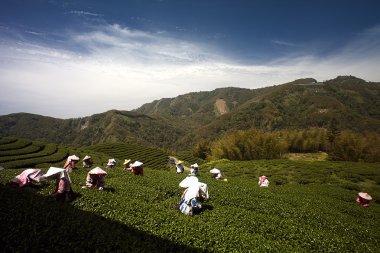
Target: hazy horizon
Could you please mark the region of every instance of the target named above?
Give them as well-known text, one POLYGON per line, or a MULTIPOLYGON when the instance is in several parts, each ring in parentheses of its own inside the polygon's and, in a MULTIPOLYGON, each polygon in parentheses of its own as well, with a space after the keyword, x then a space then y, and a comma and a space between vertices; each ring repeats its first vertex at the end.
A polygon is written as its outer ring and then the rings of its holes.
POLYGON ((253 89, 286 83, 300 78, 314 78, 320 81, 329 80, 341 75, 352 75, 367 81, 380 81, 378 66, 380 62, 380 2, 372 0, 354 1, 304 1, 296 0, 281 2, 271 0, 264 3, 259 1, 214 1, 190 2, 169 0, 125 1, 115 0, 106 3, 102 1, 44 0, 4 0, 0 5, 0 86, 3 95, 0 99, 0 115, 23 112, 59 118, 77 118, 112 110, 132 110, 157 99, 174 97, 191 92, 208 91, 223 87, 236 87, 253 89))

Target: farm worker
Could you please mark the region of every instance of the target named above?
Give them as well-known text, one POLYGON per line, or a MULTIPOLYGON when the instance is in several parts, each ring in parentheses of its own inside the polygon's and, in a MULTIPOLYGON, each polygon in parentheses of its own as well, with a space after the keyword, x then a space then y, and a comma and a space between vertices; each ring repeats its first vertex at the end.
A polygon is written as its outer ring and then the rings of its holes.
POLYGON ((123 162, 124 167, 123 170, 129 170, 129 172, 132 168, 131 167, 131 159, 125 159, 124 164, 123 162))
POLYGON ((39 182, 43 181, 43 174, 40 169, 26 169, 21 173, 11 180, 10 185, 13 187, 22 187, 27 186, 34 183, 41 183, 39 182))
POLYGON ((183 161, 179 160, 176 162, 176 173, 178 174, 182 174, 184 171, 184 166, 182 164, 183 161))
POLYGON ((197 163, 196 163, 192 165, 191 164, 190 170, 190 174, 197 175, 199 174, 199 168, 197 163))
POLYGON ((93 164, 93 162, 91 156, 87 155, 83 158, 83 168, 90 168, 93 164))
POLYGON ((131 166, 131 172, 135 175, 142 175, 144 174, 143 163, 138 161, 135 161, 131 166))
POLYGON ((369 204, 372 199, 372 198, 368 193, 360 192, 359 191, 358 198, 356 200, 357 203, 360 204, 365 207, 369 207, 369 204))
POLYGON ((209 197, 207 184, 198 181, 198 178, 194 176, 189 176, 179 183, 180 187, 186 188, 181 197, 180 203, 178 203, 179 208, 181 212, 187 215, 192 215, 198 212, 202 209, 201 201, 202 202, 209 197))
POLYGON ((107 173, 99 167, 96 167, 88 172, 87 174, 86 181, 86 186, 81 187, 84 188, 95 188, 100 190, 104 190, 103 189, 105 182, 104 180, 107 173))
POLYGON ((222 179, 222 175, 220 170, 216 168, 212 168, 214 169, 210 170, 210 173, 214 174, 213 175, 212 177, 216 179, 222 179))
POLYGON ((259 181, 258 183, 260 187, 269 187, 269 182, 268 178, 264 175, 260 177, 259 176, 259 181))
POLYGON ((74 192, 72 191, 70 178, 66 170, 62 168, 50 167, 46 174, 45 173, 44 178, 50 179, 55 179, 56 181, 56 188, 52 195, 57 201, 64 202, 69 202, 73 200, 75 196, 74 192))
POLYGON ((107 164, 106 167, 109 168, 113 168, 116 164, 116 160, 113 158, 111 159, 109 159, 107 164))
POLYGON ((76 163, 81 159, 75 155, 71 155, 70 157, 69 155, 64 165, 64 169, 65 168, 67 172, 72 172, 72 170, 76 168, 76 163))

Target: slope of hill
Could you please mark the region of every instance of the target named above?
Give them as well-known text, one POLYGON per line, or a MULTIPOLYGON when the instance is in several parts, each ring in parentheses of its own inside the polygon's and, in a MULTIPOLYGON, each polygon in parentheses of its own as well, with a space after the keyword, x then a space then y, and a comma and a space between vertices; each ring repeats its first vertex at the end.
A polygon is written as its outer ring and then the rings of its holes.
POLYGON ((167 120, 158 116, 148 116, 140 113, 134 112, 112 110, 107 112, 86 117, 66 120, 25 113, 12 114, 4 116, 0 116, 0 136, 13 136, 49 142, 79 146, 84 146, 102 143, 115 142, 119 141, 163 148, 170 146, 184 131, 167 120))
POLYGON ((181 140, 182 143, 196 142, 202 140, 216 138, 221 134, 229 131, 252 128, 253 127, 266 130, 285 129, 301 129, 311 127, 328 127, 332 119, 335 118, 339 124, 339 128, 357 131, 377 131, 380 127, 380 83, 372 83, 353 77, 341 77, 322 83, 310 83, 303 85, 298 82, 294 82, 272 87, 270 91, 263 95, 252 99, 248 101, 233 112, 219 117, 207 125, 202 126, 198 131, 192 133, 181 140))
POLYGON ((205 92, 196 92, 190 93, 173 98, 165 98, 146 104, 135 110, 135 111, 149 115, 159 115, 168 119, 182 122, 182 125, 188 127, 197 127, 211 122, 217 117, 234 111, 247 101, 262 93, 265 89, 252 90, 232 87, 225 88, 220 88, 213 91, 205 92))
POLYGON ((0 116, 0 136, 14 136, 36 140, 80 146, 86 146, 99 143, 116 142, 132 143, 168 149, 184 150, 191 148, 193 144, 201 140, 213 139, 228 131, 255 127, 266 130, 282 129, 286 128, 297 129, 312 127, 327 127, 333 118, 337 119, 340 128, 358 131, 377 131, 380 127, 380 83, 368 82, 352 76, 342 76, 331 80, 320 83, 311 78, 301 79, 285 84, 252 90, 237 88, 222 88, 207 92, 196 92, 183 95, 173 98, 166 98, 146 104, 132 112, 114 110, 86 117, 66 120, 23 113, 0 116))

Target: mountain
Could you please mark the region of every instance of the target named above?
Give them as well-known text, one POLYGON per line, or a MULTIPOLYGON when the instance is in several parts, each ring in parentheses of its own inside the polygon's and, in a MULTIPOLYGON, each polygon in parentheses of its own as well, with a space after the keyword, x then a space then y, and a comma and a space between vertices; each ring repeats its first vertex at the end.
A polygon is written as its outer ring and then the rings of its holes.
POLYGON ((210 123, 219 116, 233 112, 236 110, 247 101, 261 92, 261 89, 254 90, 239 88, 228 87, 226 88, 221 88, 208 92, 196 92, 190 93, 173 98, 165 98, 148 103, 135 110, 137 112, 149 115, 159 115, 172 121, 176 121, 185 127, 195 128, 210 123))
POLYGON ((165 98, 148 103, 133 111, 120 111, 114 110, 86 117, 66 120, 23 113, 0 116, 0 136, 14 136, 37 140, 80 146, 119 141, 163 148, 181 150, 190 149, 196 142, 218 138, 222 134, 229 131, 254 127, 267 130, 284 129, 299 129, 311 127, 328 127, 334 117, 339 124, 338 128, 359 131, 377 131, 380 127, 380 82, 368 82, 352 76, 340 76, 334 79, 323 82, 319 82, 311 78, 299 79, 292 82, 254 90, 230 87, 217 89, 213 91, 188 93, 174 98, 165 98))
POLYGON ((184 132, 179 128, 174 126, 168 121, 157 116, 153 117, 135 112, 111 110, 107 112, 93 115, 88 117, 65 120, 25 113, 17 113, 4 116, 0 116, 0 136, 14 136, 43 141, 80 146, 87 146, 102 143, 115 142, 117 141, 164 148, 169 146, 184 132))
POLYGON ((236 130, 246 129, 254 127, 265 130, 286 129, 302 129, 310 127, 322 127, 327 128, 334 117, 336 119, 341 129, 348 129, 360 132, 366 131, 375 132, 380 128, 380 83, 368 82, 358 78, 350 76, 341 76, 334 79, 321 83, 314 81, 312 82, 302 83, 303 80, 314 80, 312 79, 302 79, 281 85, 265 88, 265 93, 253 98, 245 103, 232 113, 226 114, 219 117, 208 124, 201 127, 181 140, 181 142, 189 142, 190 140, 194 143, 204 140, 216 138, 226 132, 236 130))

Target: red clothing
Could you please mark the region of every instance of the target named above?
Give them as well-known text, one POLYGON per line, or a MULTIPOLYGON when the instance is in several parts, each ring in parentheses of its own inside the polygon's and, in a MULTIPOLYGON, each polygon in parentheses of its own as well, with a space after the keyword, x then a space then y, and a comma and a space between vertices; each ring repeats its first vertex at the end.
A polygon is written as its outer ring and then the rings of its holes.
POLYGON ((76 161, 70 160, 72 161, 67 161, 64 166, 64 168, 65 168, 67 172, 71 172, 72 170, 76 168, 76 161))
POLYGON ((132 168, 131 172, 135 175, 143 175, 144 173, 143 167, 139 166, 140 167, 132 167, 132 168))
POLYGON ((58 180, 57 179, 56 190, 52 195, 59 201, 64 202, 68 202, 72 200, 73 200, 73 192, 71 188, 70 181, 65 177, 63 177, 58 180))
POLYGON ((369 207, 369 201, 359 197, 356 199, 356 201, 359 205, 360 204, 365 207, 369 207))

